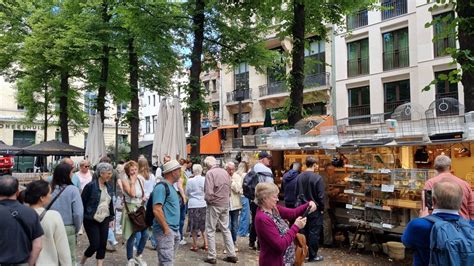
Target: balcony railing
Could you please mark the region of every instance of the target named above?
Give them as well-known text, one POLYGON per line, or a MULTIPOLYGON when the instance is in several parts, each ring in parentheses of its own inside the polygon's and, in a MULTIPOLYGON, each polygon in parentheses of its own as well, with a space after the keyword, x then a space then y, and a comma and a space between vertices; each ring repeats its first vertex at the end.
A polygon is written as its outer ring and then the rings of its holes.
POLYGON ((250 99, 251 95, 251 89, 245 89, 241 90, 235 90, 231 92, 227 92, 227 102, 235 102, 239 101, 239 96, 241 96, 241 100, 246 100, 250 99))
POLYGON ((456 40, 454 36, 455 35, 450 35, 446 37, 438 40, 435 39, 433 42, 434 42, 434 53, 435 57, 438 57, 447 55, 446 48, 456 48, 456 40))
POLYGON ((458 100, 458 92, 456 91, 452 92, 438 93, 437 92, 435 97, 436 99, 447 98, 453 98, 457 100, 458 100))
POLYGON ((263 97, 268 95, 272 95, 282 93, 287 91, 286 85, 284 81, 277 81, 275 82, 271 82, 271 83, 260 86, 259 87, 260 97, 263 97))
POLYGON ((396 101, 384 103, 384 109, 385 119, 389 119, 394 110, 399 106, 408 102, 410 101, 408 100, 403 100, 401 101, 396 101))
POLYGON ((348 16, 347 17, 347 26, 348 30, 356 29, 357 28, 368 25, 368 16, 367 9, 363 9, 365 10, 361 10, 355 14, 348 16))
POLYGON ((307 89, 312 88, 312 87, 325 86, 328 84, 329 84, 329 77, 330 73, 328 72, 325 72, 321 73, 311 74, 305 75, 304 85, 306 90, 307 89))
POLYGON ((349 110, 349 123, 350 125, 359 124, 366 124, 370 123, 370 103, 366 105, 350 106, 348 112, 349 110))
POLYGON ((348 75, 350 77, 367 74, 369 73, 369 59, 370 58, 366 57, 364 58, 360 58, 349 60, 347 61, 348 75))
POLYGON ((382 20, 384 20, 398 16, 402 15, 407 13, 407 0, 383 0, 381 4, 382 8, 382 20))
POLYGON ((407 67, 409 66, 409 51, 408 47, 400 49, 392 51, 384 52, 383 53, 383 67, 384 71, 398 68, 407 67))

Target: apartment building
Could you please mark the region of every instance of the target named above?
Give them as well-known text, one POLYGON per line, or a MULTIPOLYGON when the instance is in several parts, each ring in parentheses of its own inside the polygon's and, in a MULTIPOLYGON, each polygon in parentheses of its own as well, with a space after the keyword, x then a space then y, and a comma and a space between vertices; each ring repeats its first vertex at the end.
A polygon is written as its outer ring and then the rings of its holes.
POLYGON ((337 119, 375 114, 385 114, 386 120, 396 107, 404 103, 410 102, 420 105, 422 110, 426 110, 435 99, 450 97, 457 99, 463 104, 463 91, 461 83, 457 84, 451 84, 446 81, 440 81, 430 91, 421 91, 424 87, 441 74, 446 74, 457 66, 451 64, 452 58, 445 53, 445 47, 457 47, 454 32, 435 41, 432 39, 439 33, 449 31, 445 23, 455 14, 448 6, 431 10, 433 3, 429 3, 425 0, 382 0, 381 4, 385 9, 372 11, 362 10, 354 15, 347 18, 347 25, 350 32, 339 33, 335 38, 336 83, 335 88, 336 113, 337 119), (433 27, 426 28, 425 24, 437 18, 447 18, 433 27))
POLYGON ((206 134, 220 126, 222 109, 222 104, 221 81, 220 82, 221 76, 220 66, 218 66, 217 70, 206 71, 201 74, 200 79, 203 84, 205 90, 204 101, 208 104, 209 108, 208 112, 203 112, 201 121, 201 125, 202 135, 206 135, 206 134))
MULTIPOLYGON (((221 70, 222 80, 222 91, 223 101, 221 127, 224 143, 223 147, 224 153, 234 152, 248 145, 242 139, 238 138, 239 100, 242 104, 242 114, 241 118, 243 135, 253 135, 258 127, 263 126, 266 111, 270 110, 272 116, 282 108, 289 97, 289 89, 282 77, 290 71, 290 65, 285 64, 284 60, 275 59, 275 65, 267 69, 265 73, 258 73, 255 68, 244 63, 234 68, 224 65, 221 70)), ((330 109, 330 75, 331 69, 329 65, 331 61, 331 45, 324 40, 309 38, 310 44, 305 51, 306 69, 303 107, 311 115, 325 115, 330 109)), ((292 46, 291 41, 287 38, 282 40, 274 36, 266 39, 266 48, 282 52, 291 52, 292 46)))
MULTIPOLYGON (((36 120, 31 124, 26 124, 24 119, 26 111, 24 107, 18 104, 16 97, 17 91, 15 85, 6 81, 0 76, 0 90, 2 93, 3 104, 0 108, 0 140, 9 145, 13 145, 19 147, 23 147, 42 142, 44 139, 44 125, 41 119, 36 120)), ((116 137, 115 132, 115 120, 117 113, 117 106, 109 99, 105 114, 106 119, 104 122, 104 138, 106 146, 115 145, 115 141, 116 137)), ((85 112, 91 115, 95 114, 97 110, 93 107, 96 96, 96 93, 84 93, 80 101, 83 105, 79 108, 84 108, 85 112)), ((86 144, 88 128, 86 127, 79 132, 74 134, 70 130, 70 144, 78 147, 85 148, 86 144)), ((19 171, 32 171, 33 165, 34 157, 21 157, 21 159, 16 158, 19 171)), ((119 119, 118 135, 119 143, 129 142, 130 130, 128 126, 121 124, 119 119)), ((55 121, 50 121, 47 132, 48 140, 55 139, 60 140, 60 128, 52 124, 55 121)), ((118 105, 119 113, 125 113, 127 110, 127 104, 118 105)))

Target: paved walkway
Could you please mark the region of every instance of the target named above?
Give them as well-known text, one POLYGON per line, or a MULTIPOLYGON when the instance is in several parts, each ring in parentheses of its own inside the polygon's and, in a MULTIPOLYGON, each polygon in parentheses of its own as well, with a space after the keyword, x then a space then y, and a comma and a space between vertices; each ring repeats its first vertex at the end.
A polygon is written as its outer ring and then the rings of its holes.
MULTIPOLYGON (((326 249, 322 248, 321 253, 325 258, 324 262, 312 263, 307 265, 388 265, 410 265, 410 262, 403 263, 390 261, 386 256, 380 255, 374 258, 369 254, 361 254, 353 253, 349 254, 346 249, 326 249)), ((204 263, 203 259, 206 258, 206 253, 202 250, 196 252, 190 251, 190 243, 180 246, 175 265, 180 266, 206 266, 210 264, 204 263)), ((248 238, 240 238, 238 241, 239 252, 237 254, 239 258, 239 265, 251 266, 258 265, 258 252, 250 250, 247 248, 248 238)), ((124 245, 119 244, 116 251, 111 252, 107 252, 105 260, 105 265, 126 265, 126 254, 124 245)), ((152 250, 149 241, 143 255, 149 266, 157 265, 157 256, 156 251, 152 250)), ((227 263, 222 260, 225 256, 223 252, 222 238, 219 234, 216 238, 218 254, 218 265, 237 265, 235 264, 227 263)), ((79 236, 77 254, 79 259, 88 245, 87 237, 85 235, 79 236)), ((95 265, 95 259, 93 258, 86 262, 86 265, 95 265)))

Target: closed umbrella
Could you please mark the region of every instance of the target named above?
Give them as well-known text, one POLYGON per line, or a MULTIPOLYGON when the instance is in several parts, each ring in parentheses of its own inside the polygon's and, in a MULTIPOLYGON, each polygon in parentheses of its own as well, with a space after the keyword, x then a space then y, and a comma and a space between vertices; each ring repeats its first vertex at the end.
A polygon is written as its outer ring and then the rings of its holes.
POLYGON ((179 100, 175 98, 173 101, 173 106, 174 104, 177 119, 175 120, 176 122, 176 135, 177 149, 177 153, 181 158, 185 158, 187 157, 186 148, 186 139, 185 134, 183 114, 179 100))
POLYGON ((97 165, 102 157, 107 155, 106 152, 103 130, 101 119, 99 111, 96 115, 90 117, 89 129, 87 139, 85 154, 86 159, 93 165, 97 165))
POLYGON ((271 113, 270 109, 266 109, 264 122, 263 127, 272 127, 272 122, 271 113))
POLYGON ((163 158, 166 153, 165 149, 163 145, 163 138, 165 134, 165 127, 167 119, 168 113, 166 99, 164 99, 160 104, 157 120, 154 130, 155 134, 154 135, 152 150, 152 164, 157 166, 163 162, 163 158))

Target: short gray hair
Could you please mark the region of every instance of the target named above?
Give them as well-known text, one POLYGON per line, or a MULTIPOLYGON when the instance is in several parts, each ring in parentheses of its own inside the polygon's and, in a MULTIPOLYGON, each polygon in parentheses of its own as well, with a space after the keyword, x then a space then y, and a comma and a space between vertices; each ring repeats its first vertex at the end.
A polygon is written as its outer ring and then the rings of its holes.
POLYGON ((226 171, 229 167, 231 167, 235 169, 235 163, 234 163, 230 161, 226 163, 225 167, 226 171))
POLYGON ((110 171, 113 171, 113 166, 111 164, 107 163, 99 163, 96 167, 96 171, 98 172, 98 176, 102 176, 100 175, 104 172, 110 171))
POLYGON ((255 189, 255 200, 254 200, 257 205, 260 206, 264 203, 265 199, 266 199, 274 195, 279 193, 279 189, 278 188, 274 183, 266 182, 261 182, 263 183, 258 183, 255 189))
POLYGON ((217 165, 217 161, 215 157, 213 156, 207 156, 204 161, 205 165, 209 168, 211 168, 217 165))
POLYGON ((434 184, 433 188, 432 197, 436 200, 436 204, 438 209, 459 210, 461 206, 463 198, 463 191, 460 185, 448 178, 443 178, 442 180, 434 184))
POLYGON ((440 155, 436 157, 434 163, 434 168, 439 172, 443 172, 449 170, 451 166, 451 160, 448 156, 444 155, 440 155))
POLYGON ((197 176, 198 175, 202 175, 203 169, 202 165, 198 164, 194 164, 192 167, 192 170, 193 174, 197 176))

